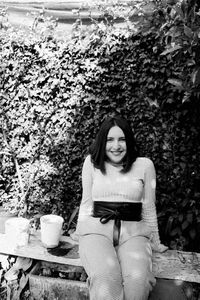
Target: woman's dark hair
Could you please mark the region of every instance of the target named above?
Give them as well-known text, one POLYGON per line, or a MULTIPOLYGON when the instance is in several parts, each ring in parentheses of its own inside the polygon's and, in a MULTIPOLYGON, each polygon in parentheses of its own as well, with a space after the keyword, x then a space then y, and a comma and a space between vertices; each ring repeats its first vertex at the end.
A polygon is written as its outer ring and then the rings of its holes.
POLYGON ((89 154, 90 152, 92 162, 96 168, 100 169, 102 173, 106 174, 105 168, 105 164, 106 156, 105 152, 108 132, 113 126, 117 126, 120 127, 123 132, 125 136, 127 151, 123 161, 123 167, 122 172, 125 173, 129 171, 133 163, 139 155, 134 136, 133 132, 130 126, 126 120, 118 116, 114 117, 109 117, 105 119, 101 126, 94 142, 90 147, 89 150, 89 154))

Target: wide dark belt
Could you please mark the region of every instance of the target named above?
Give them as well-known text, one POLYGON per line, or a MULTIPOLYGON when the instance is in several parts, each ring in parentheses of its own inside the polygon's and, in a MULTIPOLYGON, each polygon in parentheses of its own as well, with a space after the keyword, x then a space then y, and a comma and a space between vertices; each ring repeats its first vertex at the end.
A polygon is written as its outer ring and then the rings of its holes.
POLYGON ((104 224, 113 219, 114 220, 113 237, 113 243, 116 247, 119 243, 120 232, 121 224, 121 220, 126 221, 141 221, 142 203, 118 202, 96 201, 94 201, 93 206, 93 217, 97 217, 100 218, 100 223, 104 224))

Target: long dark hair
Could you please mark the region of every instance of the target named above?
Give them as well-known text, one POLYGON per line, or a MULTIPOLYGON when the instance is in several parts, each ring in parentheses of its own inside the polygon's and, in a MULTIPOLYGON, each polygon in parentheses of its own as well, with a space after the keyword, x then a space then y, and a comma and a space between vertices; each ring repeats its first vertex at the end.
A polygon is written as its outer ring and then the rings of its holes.
POLYGON ((106 172, 105 167, 106 154, 105 153, 107 137, 109 131, 113 126, 117 126, 120 127, 123 132, 125 136, 127 150, 123 163, 123 168, 121 172, 125 173, 129 171, 133 163, 139 155, 139 153, 131 126, 130 126, 126 120, 118 116, 114 116, 116 117, 109 117, 105 119, 101 126, 94 142, 90 147, 89 150, 89 154, 90 152, 92 162, 96 168, 100 169, 103 174, 107 173, 106 172))

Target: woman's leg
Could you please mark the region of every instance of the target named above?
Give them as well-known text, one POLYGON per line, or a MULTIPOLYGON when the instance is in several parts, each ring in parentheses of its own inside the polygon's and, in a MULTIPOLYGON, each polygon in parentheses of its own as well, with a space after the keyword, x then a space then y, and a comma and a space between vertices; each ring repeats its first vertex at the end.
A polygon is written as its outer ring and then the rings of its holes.
POLYGON ((148 239, 144 237, 133 237, 119 246, 118 245, 117 251, 119 259, 121 266, 124 288, 125 300, 148 300, 149 293, 152 289, 153 285, 155 285, 156 281, 151 271, 152 267, 152 253, 150 244, 148 239))
POLYGON ((121 270, 115 250, 111 241, 106 237, 102 235, 91 234, 80 237, 79 242, 79 252, 82 263, 88 275, 89 282, 90 300, 123 300, 123 290, 122 281, 121 270))

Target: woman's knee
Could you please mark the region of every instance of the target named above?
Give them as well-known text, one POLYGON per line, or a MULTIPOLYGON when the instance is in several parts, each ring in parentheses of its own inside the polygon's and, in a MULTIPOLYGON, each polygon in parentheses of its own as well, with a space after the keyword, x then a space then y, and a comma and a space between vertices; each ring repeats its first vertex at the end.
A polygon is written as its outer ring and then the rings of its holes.
POLYGON ((123 292, 122 277, 117 273, 118 274, 107 272, 103 273, 99 272, 92 272, 89 277, 88 280, 89 287, 90 291, 90 297, 92 300, 95 299, 108 300, 106 299, 113 300, 120 300, 124 299, 123 296, 123 292))
POLYGON ((120 269, 114 266, 112 266, 104 265, 97 269, 90 272, 90 278, 94 280, 103 281, 104 281, 111 282, 109 281, 120 282, 118 283, 122 282, 122 278, 120 269))
POLYGON ((139 269, 134 269, 134 271, 133 269, 131 273, 130 271, 128 275, 127 273, 125 277, 124 275, 124 282, 130 283, 130 284, 135 282, 139 282, 139 283, 143 284, 143 281, 145 281, 147 276, 146 277, 146 272, 143 271, 139 269))
POLYGON ((136 268, 138 269, 134 269, 128 274, 123 278, 124 286, 129 287, 134 287, 132 286, 138 287, 139 290, 140 286, 142 289, 152 290, 152 287, 156 284, 156 280, 152 273, 147 270, 148 269, 136 268))
POLYGON ((124 282, 123 281, 125 299, 128 300, 147 300, 149 295, 153 287, 152 282, 152 280, 155 280, 155 278, 150 279, 151 274, 147 274, 147 273, 139 269, 140 270, 134 270, 134 271, 123 278, 124 282))

